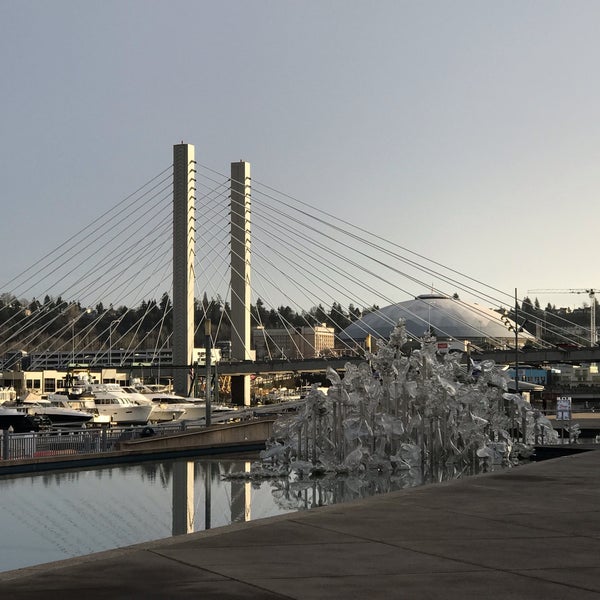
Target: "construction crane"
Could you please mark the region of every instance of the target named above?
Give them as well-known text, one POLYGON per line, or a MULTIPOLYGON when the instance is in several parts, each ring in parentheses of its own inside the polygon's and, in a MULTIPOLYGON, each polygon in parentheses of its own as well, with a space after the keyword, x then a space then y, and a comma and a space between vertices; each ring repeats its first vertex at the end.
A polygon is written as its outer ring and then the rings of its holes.
POLYGON ((546 289, 528 290, 528 293, 566 294, 588 294, 590 301, 590 346, 593 347, 597 345, 596 318, 595 288, 589 288, 587 289, 546 289))

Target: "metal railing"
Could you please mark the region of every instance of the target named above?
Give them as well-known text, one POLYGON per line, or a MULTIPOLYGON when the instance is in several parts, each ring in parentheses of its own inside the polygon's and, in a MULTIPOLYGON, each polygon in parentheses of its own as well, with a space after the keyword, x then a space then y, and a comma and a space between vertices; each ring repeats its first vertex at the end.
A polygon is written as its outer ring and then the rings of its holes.
MULTIPOLYGON (((197 420, 170 421, 166 423, 121 427, 106 426, 102 427, 76 429, 72 428, 43 430, 38 432, 16 433, 9 430, 0 430, 0 460, 33 459, 43 457, 88 454, 100 454, 119 450, 121 443, 134 440, 171 435, 206 428, 205 418, 197 420)), ((279 413, 297 409, 305 400, 300 401, 277 403, 272 405, 256 407, 248 407, 230 411, 216 412, 212 417, 212 426, 233 421, 245 421, 271 417, 279 413)))
POLYGON ((192 422, 181 421, 175 424, 171 424, 151 426, 113 427, 51 430, 25 433, 15 433, 8 430, 0 430, 0 459, 4 460, 19 459, 28 459, 52 456, 63 456, 85 454, 99 454, 119 450, 121 442, 158 436, 170 435, 196 429, 201 426, 192 422))

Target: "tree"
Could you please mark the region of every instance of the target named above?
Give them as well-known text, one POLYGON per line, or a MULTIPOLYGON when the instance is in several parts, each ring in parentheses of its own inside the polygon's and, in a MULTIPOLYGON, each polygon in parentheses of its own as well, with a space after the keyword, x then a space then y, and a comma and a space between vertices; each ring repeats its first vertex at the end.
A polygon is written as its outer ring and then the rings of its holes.
POLYGON ((350 303, 348 307, 348 316, 350 321, 353 322, 361 318, 361 313, 360 309, 356 307, 351 303, 350 303))
POLYGON ((169 296, 166 292, 162 295, 160 303, 160 309, 163 314, 165 314, 172 309, 172 304, 169 296))
POLYGON ((363 309, 362 313, 363 317, 364 315, 369 313, 378 311, 380 307, 378 305, 374 304, 370 307, 366 308, 363 309))
POLYGON ((351 323, 350 319, 348 315, 344 310, 340 303, 336 302, 333 302, 330 311, 328 315, 328 321, 338 332, 344 329, 351 323))
POLYGON ((521 307, 521 311, 525 314, 530 315, 534 315, 536 311, 529 297, 525 297, 523 300, 521 307))
POLYGON ((322 304, 319 305, 310 309, 309 313, 309 320, 313 325, 317 325, 322 323, 326 323, 328 320, 328 316, 322 304))

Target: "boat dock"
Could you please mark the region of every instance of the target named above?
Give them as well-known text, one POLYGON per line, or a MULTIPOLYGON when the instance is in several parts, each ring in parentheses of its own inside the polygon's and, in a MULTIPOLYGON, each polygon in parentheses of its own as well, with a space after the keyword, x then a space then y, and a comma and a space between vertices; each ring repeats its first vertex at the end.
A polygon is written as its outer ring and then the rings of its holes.
POLYGON ((180 431, 164 431, 159 435, 159 428, 141 428, 123 433, 135 434, 135 438, 125 435, 118 438, 116 442, 103 448, 101 443, 95 450, 85 434, 93 435, 97 443, 108 431, 77 432, 58 434, 52 438, 51 450, 38 450, 42 446, 35 434, 24 434, 20 436, 26 444, 22 445, 24 452, 23 456, 0 461, 0 475, 114 464, 190 456, 204 456, 256 451, 264 449, 266 441, 271 435, 274 418, 264 418, 234 423, 226 423, 180 431))
POLYGON ((365 598, 384 599, 504 600, 508 598, 528 600, 600 600, 600 453, 596 450, 448 482, 407 489, 366 499, 234 525, 0 574, 0 594, 15 600, 54 597, 92 600, 110 597, 156 599, 172 598, 296 600, 365 598))

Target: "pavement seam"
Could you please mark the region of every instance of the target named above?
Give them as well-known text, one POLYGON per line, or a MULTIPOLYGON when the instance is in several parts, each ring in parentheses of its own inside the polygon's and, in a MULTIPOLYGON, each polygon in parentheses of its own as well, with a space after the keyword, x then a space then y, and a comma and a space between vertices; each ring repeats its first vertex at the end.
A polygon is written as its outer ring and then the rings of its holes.
MULTIPOLYGON (((581 585, 561 582, 547 579, 527 573, 527 570, 518 570, 496 569, 498 571, 505 572, 513 575, 522 576, 526 578, 546 583, 550 583, 571 589, 586 591, 596 594, 600 597, 600 590, 587 587, 581 585)), ((577 567, 571 569, 578 570, 592 569, 595 567, 577 567)), ((539 571, 542 570, 551 571, 554 569, 535 569, 539 571)))
MULTIPOLYGON (((431 512, 439 516, 440 512, 474 518, 480 519, 501 525, 512 525, 539 531, 540 532, 547 532, 552 535, 529 536, 532 538, 537 538, 541 539, 550 538, 561 538, 574 536, 594 540, 598 540, 598 534, 576 533, 572 531, 557 531, 555 526, 544 526, 540 524, 532 523, 525 524, 483 514, 475 514, 463 511, 446 509, 442 511, 431 509, 431 512)), ((305 525, 338 533, 371 541, 370 538, 362 538, 354 534, 336 529, 327 528, 308 522, 302 518, 302 513, 296 513, 299 518, 290 518, 289 520, 297 524, 305 525)), ((515 536, 512 538, 501 537, 497 538, 486 535, 486 539, 519 539, 525 536, 515 536)), ((513 513, 507 513, 506 516, 517 515, 529 515, 530 513, 515 512, 513 513)), ((599 511, 583 511, 583 512, 598 513, 599 511)), ((532 518, 538 515, 531 513, 532 518)))
MULTIPOLYGON (((398 545, 365 538, 358 538, 364 543, 368 543, 379 544, 391 548, 399 548, 414 553, 429 556, 447 561, 463 563, 475 568, 465 571, 459 571, 463 573, 499 570, 492 567, 482 566, 466 561, 450 558, 408 548, 398 545)), ((223 574, 209 568, 200 566, 186 562, 185 560, 162 554, 158 551, 152 550, 151 552, 156 555, 173 561, 180 564, 215 574, 221 577, 244 583, 247 580, 243 580, 223 574)), ((249 582, 255 579, 304 579, 313 577, 311 576, 286 576, 278 576, 262 577, 258 576, 249 578, 249 582)), ((427 572, 442 574, 449 573, 451 574, 456 572, 455 570, 433 570, 427 572)), ((388 572, 378 573, 378 575, 398 575, 398 571, 390 571, 388 572)), ((336 577, 343 578, 349 575, 319 575, 319 577, 336 577)), ((423 571, 408 571, 402 574, 421 574, 423 571)), ((370 573, 361 573, 357 572, 352 575, 370 576, 370 573)), ((313 545, 330 545, 325 541, 324 543, 313 545)), ((294 544, 297 546, 302 546, 306 544, 294 544)))
MULTIPOLYGON (((546 579, 526 573, 527 569, 521 570, 509 569, 497 567, 491 567, 463 559, 449 557, 433 553, 406 547, 399 544, 388 544, 390 545, 428 556, 450 560, 472 566, 479 567, 478 571, 484 570, 493 571, 514 575, 521 576, 548 584, 560 585, 569 589, 576 589, 591 592, 600 595, 598 590, 574 584, 568 584, 563 582, 546 579)), ((576 567, 573 569, 581 570, 595 568, 593 567, 576 567)), ((540 568, 531 570, 543 570, 552 571, 552 568, 545 569, 540 568)))
MULTIPOLYGON (((309 523, 304 521, 289 519, 298 524, 333 533, 342 534, 362 541, 375 542, 394 545, 395 544, 385 540, 371 538, 362 536, 335 528, 322 526, 314 523, 309 523)), ((546 539, 555 538, 562 539, 566 537, 572 537, 573 534, 558 532, 554 531, 552 535, 529 536, 495 537, 488 535, 480 539, 493 540, 526 539, 546 539)), ((585 537, 593 540, 597 540, 598 536, 592 536, 578 535, 575 537, 585 537)), ((491 519, 486 519, 505 525, 505 521, 491 519)), ((437 538, 427 538, 427 540, 411 540, 414 541, 435 541, 437 538)), ((338 543, 357 543, 355 542, 347 541, 338 543)))
MULTIPOLYGON (((343 532, 344 534, 357 540, 357 542, 338 542, 345 544, 351 544, 359 542, 366 542, 380 544, 393 548, 398 548, 426 556, 450 561, 463 564, 474 568, 462 572, 467 573, 475 573, 485 571, 493 571, 518 576, 552 585, 557 585, 569 589, 574 589, 589 592, 600 595, 598 590, 585 586, 546 579, 530 573, 525 569, 518 570, 487 566, 468 560, 450 557, 411 548, 401 544, 343 532)), ((259 590, 275 594, 277 593, 249 582, 254 579, 243 580, 224 575, 205 567, 199 567, 163 554, 154 550, 149 551, 159 556, 186 566, 206 571, 229 580, 253 587, 259 590)), ((314 529, 335 533, 341 532, 321 525, 308 522, 303 518, 296 519, 292 518, 288 519, 296 524, 310 527, 314 529)), ((272 580, 283 579, 293 579, 297 580, 306 579, 308 577, 298 577, 283 576, 267 578, 272 580)), ((386 575, 404 575, 419 574, 419 572, 412 572, 400 573, 393 571, 386 575)), ((321 576, 332 579, 348 577, 345 575, 323 575, 321 576)), ((429 573, 438 574, 452 573, 455 571, 437 570, 429 573)), ((316 545, 326 545, 331 542, 311 542, 316 545)), ((503 523, 500 519, 486 519, 488 520, 503 523)), ((586 570, 592 567, 579 567, 578 570, 586 570)), ((293 597, 280 595, 281 598, 292 599, 293 597)), ((561 539, 565 536, 554 535, 557 539, 561 539)), ((580 536, 592 539, 598 539, 590 536, 580 536)), ((520 537, 514 539, 532 539, 530 538, 520 537)), ((285 544, 291 546, 305 544, 285 544)), ((546 569, 530 569, 540 571, 546 569)), ((511 538, 497 538, 501 539, 513 539, 511 538)))
MULTIPOLYGON (((598 533, 594 534, 576 533, 572 531, 557 531, 555 526, 544 526, 540 524, 530 523, 525 524, 497 517, 496 518, 478 514, 474 515, 468 512, 451 510, 445 510, 448 514, 452 514, 479 518, 484 520, 502 525, 506 524, 529 528, 533 530, 537 530, 541 532, 548 532, 552 534, 548 536, 539 536, 539 539, 557 537, 580 537, 594 540, 598 540, 598 533)), ((506 517, 522 515, 534 517, 539 515, 532 513, 523 513, 516 512, 512 513, 506 513, 506 517)), ((598 513, 599 511, 595 510, 593 511, 580 511, 588 513, 598 513)), ((488 538, 491 539, 508 539, 506 538, 488 538)), ((515 540, 522 536, 515 536, 515 540)), ((550 517, 554 513, 550 513, 550 517)))
POLYGON ((175 563, 198 570, 211 573, 219 577, 220 579, 234 582, 271 594, 276 597, 288 600, 296 600, 294 597, 282 594, 278 592, 274 592, 266 588, 257 585, 247 580, 240 579, 219 573, 211 569, 188 563, 184 560, 163 554, 155 550, 149 550, 149 552, 163 559, 166 559, 175 563))
MULTIPOLYGON (((434 553, 408 547, 399 543, 394 543, 387 541, 365 537, 353 536, 358 539, 366 542, 382 544, 390 547, 397 548, 423 555, 440 559, 448 560, 471 566, 477 568, 473 572, 485 570, 490 571, 496 571, 516 575, 521 575, 520 570, 508 569, 504 569, 497 567, 492 567, 467 560, 454 557, 450 557, 434 553)), ((577 587, 575 588, 600 594, 597 590, 595 590, 579 586, 572 586, 558 582, 550 581, 550 583, 558 583, 566 587, 577 587)), ((335 530, 320 526, 307 524, 318 529, 339 533, 335 530)), ((533 576, 526 576, 536 580, 548 582, 548 580, 533 576)), ((496 538, 501 540, 510 539, 532 539, 530 538, 496 538)), ((552 536, 561 539, 565 536, 552 536)), ((580 567, 581 570, 586 567, 580 567)), ((439 571, 441 573, 447 571, 439 571)))

